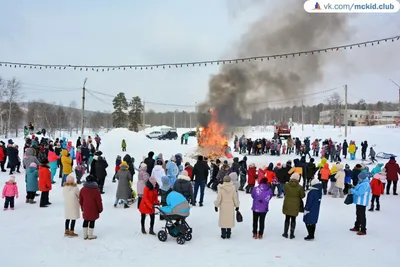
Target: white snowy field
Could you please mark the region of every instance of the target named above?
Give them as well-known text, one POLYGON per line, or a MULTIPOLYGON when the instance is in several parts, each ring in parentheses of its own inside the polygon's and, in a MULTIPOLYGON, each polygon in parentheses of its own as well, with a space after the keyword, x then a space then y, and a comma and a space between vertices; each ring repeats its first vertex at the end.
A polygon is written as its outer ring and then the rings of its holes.
MULTIPOLYGON (((234 228, 231 240, 221 240, 218 225, 218 214, 214 210, 215 193, 206 189, 204 207, 193 207, 188 222, 193 229, 193 239, 181 247, 170 235, 164 244, 154 236, 142 235, 140 231, 140 216, 135 203, 130 209, 114 208, 113 203, 117 184, 111 182, 115 159, 118 154, 122 155, 120 144, 123 137, 127 142, 127 150, 135 159, 138 164, 151 149, 157 154, 161 152, 167 158, 176 153, 192 154, 196 147, 196 139, 190 138, 188 146, 180 145, 180 140, 172 141, 148 140, 143 132, 136 134, 123 129, 115 129, 102 136, 102 150, 109 163, 108 173, 103 198, 104 211, 96 222, 95 234, 99 236, 97 240, 85 241, 81 238, 81 230, 82 219, 77 221, 76 230, 80 236, 72 239, 64 237, 64 211, 62 193, 59 180, 50 193, 51 206, 43 210, 37 205, 25 204, 25 193, 24 174, 17 175, 20 194, 14 211, 0 212, 0 266, 41 266, 45 267, 84 266, 138 266, 142 267, 151 266, 219 266, 335 266, 352 267, 399 266, 400 240, 397 227, 400 217, 398 210, 400 196, 387 195, 381 196, 381 212, 367 212, 367 236, 359 236, 348 230, 353 226, 355 218, 355 206, 345 206, 342 199, 334 199, 328 196, 323 197, 315 241, 309 242, 303 241, 306 234, 301 213, 297 219, 296 238, 291 240, 282 237, 284 218, 282 211, 283 199, 273 198, 270 203, 270 211, 267 216, 264 240, 252 240, 252 226, 251 197, 240 191, 240 209, 245 220, 234 228)), ((400 155, 400 146, 396 143, 400 133, 400 129, 381 127, 360 127, 349 130, 348 140, 356 140, 358 146, 364 140, 375 146, 376 152, 386 152, 400 155)), ((300 126, 295 127, 294 136, 317 138, 330 138, 341 143, 344 138, 344 129, 306 125, 303 133, 300 126)), ((248 163, 254 162, 259 166, 266 165, 270 162, 286 162, 290 157, 285 155, 279 158, 270 156, 249 156, 248 163)), ((271 137, 273 133, 256 131, 246 134, 250 137, 271 137)), ((157 218, 155 228, 156 233, 164 225, 157 218)), ((0 182, 6 182, 7 174, 1 173, 0 182)), ((357 160, 353 162, 347 161, 351 167, 361 161, 357 160)), ((22 147, 24 141, 19 139, 15 142, 22 147)), ((178 129, 179 135, 188 129, 178 129)), ((193 159, 184 158, 184 162, 189 161, 194 163, 193 159)), ((146 222, 148 227, 149 217, 146 222)))

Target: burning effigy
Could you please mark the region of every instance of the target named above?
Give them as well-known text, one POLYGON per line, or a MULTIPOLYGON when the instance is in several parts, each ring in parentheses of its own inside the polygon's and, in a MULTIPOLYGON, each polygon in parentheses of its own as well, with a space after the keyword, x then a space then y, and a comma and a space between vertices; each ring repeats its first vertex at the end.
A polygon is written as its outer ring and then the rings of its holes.
POLYGON ((232 157, 231 149, 228 145, 228 141, 227 136, 224 132, 226 126, 218 122, 217 117, 217 113, 210 109, 211 117, 210 121, 207 126, 199 128, 197 137, 198 139, 199 152, 203 155, 208 157, 210 159, 215 159, 221 157, 233 158, 232 157))

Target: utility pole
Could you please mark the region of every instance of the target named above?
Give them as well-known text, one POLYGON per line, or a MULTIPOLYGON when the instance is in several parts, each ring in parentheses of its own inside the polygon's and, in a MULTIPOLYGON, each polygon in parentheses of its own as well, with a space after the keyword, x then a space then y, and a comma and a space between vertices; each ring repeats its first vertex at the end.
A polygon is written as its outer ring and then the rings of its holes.
POLYGON ((302 131, 304 131, 304 108, 303 99, 302 101, 302 107, 301 112, 302 114, 301 115, 302 127, 302 131))
POLYGON ((189 120, 190 128, 192 128, 192 117, 191 113, 193 112, 190 112, 189 115, 189 120))
POLYGON ((85 106, 85 91, 86 91, 85 87, 87 80, 87 78, 85 78, 84 83, 82 89, 82 105, 81 122, 81 135, 83 139, 84 129, 84 122, 85 106))
POLYGON ((345 109, 344 116, 345 132, 345 138, 347 138, 348 124, 348 92, 347 85, 344 86, 345 94, 345 109))
POLYGON ((398 87, 399 92, 399 96, 397 97, 399 97, 398 110, 399 114, 398 115, 400 120, 400 85, 394 81, 390 79, 389 80, 398 87))

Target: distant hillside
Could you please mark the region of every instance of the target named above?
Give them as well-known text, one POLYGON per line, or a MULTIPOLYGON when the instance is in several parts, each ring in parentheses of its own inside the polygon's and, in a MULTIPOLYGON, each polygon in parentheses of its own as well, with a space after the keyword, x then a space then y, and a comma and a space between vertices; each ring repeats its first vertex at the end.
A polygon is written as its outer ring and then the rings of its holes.
MULTIPOLYGON (((98 112, 105 114, 109 114, 109 112, 103 111, 99 111, 85 110, 85 116, 86 118, 90 117, 94 115, 98 112)), ((23 110, 27 112, 28 104, 35 101, 29 101, 31 102, 20 102, 18 103, 23 110)), ((62 106, 66 111, 72 110, 76 110, 80 112, 81 112, 81 109, 79 108, 73 108, 66 106, 62 106)), ((57 108, 60 107, 60 105, 52 103, 45 102, 48 104, 57 108)), ((40 101, 36 101, 37 102, 42 102, 40 101)))

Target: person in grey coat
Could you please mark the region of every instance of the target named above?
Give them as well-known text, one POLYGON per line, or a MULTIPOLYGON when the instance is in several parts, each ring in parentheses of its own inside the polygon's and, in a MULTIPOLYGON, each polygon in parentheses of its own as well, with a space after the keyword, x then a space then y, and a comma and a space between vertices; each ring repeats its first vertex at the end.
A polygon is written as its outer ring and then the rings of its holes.
POLYGON ((118 202, 120 199, 124 201, 124 208, 129 208, 127 200, 132 198, 132 190, 130 184, 133 180, 133 178, 128 166, 127 162, 123 161, 120 166, 120 170, 117 172, 116 177, 118 179, 118 183, 116 195, 116 200, 113 207, 117 207, 118 202))
POLYGON ((37 166, 41 165, 40 164, 35 154, 36 153, 34 149, 32 148, 27 148, 25 152, 25 154, 23 158, 23 165, 24 169, 25 169, 29 168, 32 162, 36 163, 37 166))

